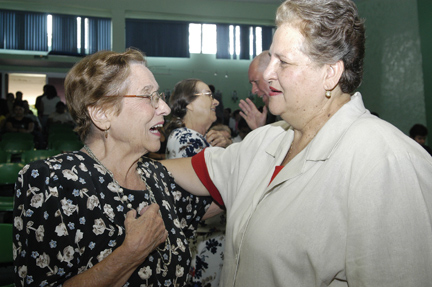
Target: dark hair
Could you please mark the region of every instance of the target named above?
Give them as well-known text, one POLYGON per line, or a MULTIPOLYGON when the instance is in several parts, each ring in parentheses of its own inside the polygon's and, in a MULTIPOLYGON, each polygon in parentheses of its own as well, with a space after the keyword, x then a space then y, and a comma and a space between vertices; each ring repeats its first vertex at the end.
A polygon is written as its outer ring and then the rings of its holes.
POLYGON ((428 133, 428 130, 424 125, 420 124, 416 124, 412 126, 409 132, 411 138, 415 138, 417 136, 422 136, 426 137, 428 133))
POLYGON ((166 128, 166 132, 169 136, 172 130, 185 126, 183 120, 186 115, 187 111, 186 107, 198 97, 195 93, 196 93, 196 86, 198 82, 202 82, 201 80, 194 78, 186 79, 179 82, 175 85, 173 92, 170 97, 169 103, 171 110, 171 119, 166 128))
POLYGON ((215 86, 211 84, 209 85, 208 86, 214 96, 215 92, 215 86))
POLYGON ((345 93, 352 93, 360 86, 363 74, 363 61, 365 53, 365 32, 364 21, 359 18, 357 8, 354 2, 350 0, 288 0, 279 6, 276 17, 276 25, 279 27, 286 23, 296 26, 305 38, 304 44, 302 48, 304 53, 309 56, 312 60, 319 64, 331 64, 341 60, 343 61, 345 70, 341 76, 339 83, 341 90, 345 93))

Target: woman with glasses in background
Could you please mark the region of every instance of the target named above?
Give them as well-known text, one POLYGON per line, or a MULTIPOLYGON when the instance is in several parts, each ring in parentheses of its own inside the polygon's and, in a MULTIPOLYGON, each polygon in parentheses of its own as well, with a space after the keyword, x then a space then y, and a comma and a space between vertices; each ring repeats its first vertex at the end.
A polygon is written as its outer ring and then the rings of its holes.
POLYGON ((159 87, 153 75, 147 67, 143 54, 138 51, 131 49, 123 53, 104 51, 86 57, 72 68, 65 80, 66 98, 69 110, 77 125, 76 130, 84 144, 83 149, 27 164, 20 173, 16 186, 14 217, 14 249, 17 286, 43 286, 47 285, 84 286, 183 286, 187 280, 191 258, 187 239, 191 237, 211 202, 206 198, 195 197, 178 188, 162 164, 141 156, 148 152, 157 151, 160 145, 160 134, 158 130, 164 123, 164 117, 170 113, 170 109, 164 101, 164 95, 157 92, 159 87))
MULTIPOLYGON (((216 113, 216 108, 219 103, 214 97, 208 85, 199 79, 187 79, 179 82, 175 85, 174 90, 170 98, 170 105, 172 113, 172 117, 167 127, 167 131, 168 137, 166 155, 166 159, 190 157, 198 153, 205 148, 211 146, 226 147, 233 142, 223 132, 212 130, 208 131, 212 124, 217 120, 216 113)), ((192 278, 191 286, 219 286, 219 279, 222 268, 226 218, 225 213, 221 213, 199 224, 197 236, 195 241, 191 242, 191 251, 193 256, 192 266, 190 271, 192 278)), ((223 212, 220 208, 213 203, 210 209, 215 212, 223 212)))

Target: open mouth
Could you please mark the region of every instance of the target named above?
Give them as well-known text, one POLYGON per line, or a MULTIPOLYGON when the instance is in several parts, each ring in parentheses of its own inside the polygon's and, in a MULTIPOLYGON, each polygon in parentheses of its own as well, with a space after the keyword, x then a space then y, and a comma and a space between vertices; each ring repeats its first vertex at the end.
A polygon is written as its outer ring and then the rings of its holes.
POLYGON ((156 125, 151 127, 150 130, 151 133, 159 133, 159 130, 164 126, 161 124, 156 124, 156 125))

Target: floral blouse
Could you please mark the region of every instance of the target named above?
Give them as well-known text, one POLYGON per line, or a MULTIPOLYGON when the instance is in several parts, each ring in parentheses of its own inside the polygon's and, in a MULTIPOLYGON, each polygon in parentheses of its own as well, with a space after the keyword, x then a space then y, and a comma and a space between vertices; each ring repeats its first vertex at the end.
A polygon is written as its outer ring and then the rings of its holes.
POLYGON ((205 137, 196 131, 185 127, 181 127, 173 130, 170 134, 167 141, 166 156, 167 159, 173 158, 190 157, 198 153, 205 148, 211 145, 206 141, 205 137))
MULTIPOLYGON (((129 209, 126 202, 122 202, 119 193, 119 187, 105 169, 85 153, 77 151, 34 162, 24 167, 20 172, 15 187, 14 230, 13 244, 16 286, 61 286, 64 281, 85 271, 101 261, 123 242, 125 235, 124 219, 129 209)), ((195 236, 197 225, 211 202, 210 197, 196 197, 186 192, 176 185, 172 177, 161 164, 143 156, 138 163, 138 171, 152 191, 159 206, 169 237, 170 246, 161 244, 159 251, 153 251, 135 271, 124 286, 183 286, 187 280, 191 257, 187 240, 195 236)), ((129 190, 124 188, 123 192, 137 212, 151 203, 149 190, 129 190)))
MULTIPOLYGON (((198 236, 189 242, 192 254, 192 259, 191 268, 189 272, 191 276, 191 280, 187 286, 200 287, 215 287, 219 286, 221 272, 223 264, 225 241, 226 212, 224 212, 218 215, 201 222, 200 223, 197 230, 198 236)), ((168 137, 166 159, 186 157, 191 157, 210 145, 201 134, 193 130, 184 127, 173 130, 168 137)))

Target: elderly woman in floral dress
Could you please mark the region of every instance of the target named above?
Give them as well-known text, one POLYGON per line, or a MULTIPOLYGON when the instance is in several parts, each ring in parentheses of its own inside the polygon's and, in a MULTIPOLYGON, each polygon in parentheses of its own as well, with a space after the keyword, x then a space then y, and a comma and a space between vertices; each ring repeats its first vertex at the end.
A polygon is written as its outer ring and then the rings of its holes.
POLYGON ((67 103, 72 116, 77 124, 76 130, 84 143, 83 149, 31 163, 21 170, 16 184, 14 216, 14 260, 16 273, 15 286, 141 286, 183 286, 187 280, 191 257, 187 240, 194 236, 195 230, 211 202, 208 197, 195 197, 179 188, 162 164, 141 156, 148 152, 157 151, 160 146, 160 134, 158 130, 164 123, 164 117, 171 111, 158 91, 158 84, 147 67, 143 54, 135 50, 128 50, 123 53, 105 51, 99 52, 85 58, 72 68, 65 81, 67 103))

